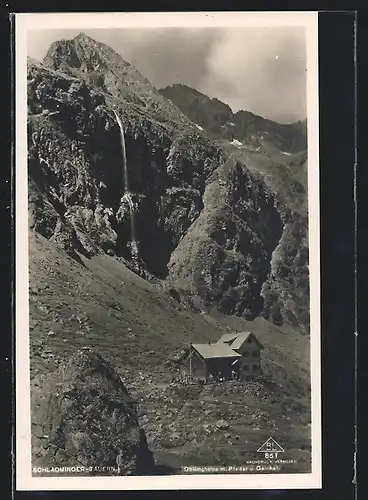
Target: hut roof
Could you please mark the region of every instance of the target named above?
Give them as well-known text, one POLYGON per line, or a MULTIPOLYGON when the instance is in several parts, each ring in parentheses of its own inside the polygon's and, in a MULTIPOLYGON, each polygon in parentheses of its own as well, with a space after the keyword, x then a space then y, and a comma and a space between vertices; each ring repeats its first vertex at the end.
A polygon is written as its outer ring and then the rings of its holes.
POLYGON ((231 334, 226 334, 222 335, 220 339, 219 338, 218 343, 230 343, 234 340, 235 340, 238 334, 237 333, 233 333, 231 334))
POLYGON ((232 349, 239 349, 248 338, 250 336, 252 336, 261 349, 263 346, 261 343, 252 332, 238 332, 240 333, 230 334, 226 334, 221 337, 218 342, 219 343, 225 344, 225 343, 232 347, 230 348, 232 349))
POLYGON ((213 344, 192 344, 193 349, 195 349, 201 357, 205 359, 218 358, 233 358, 233 359, 241 357, 241 355, 237 353, 226 344, 222 343, 223 344, 215 343, 213 344))

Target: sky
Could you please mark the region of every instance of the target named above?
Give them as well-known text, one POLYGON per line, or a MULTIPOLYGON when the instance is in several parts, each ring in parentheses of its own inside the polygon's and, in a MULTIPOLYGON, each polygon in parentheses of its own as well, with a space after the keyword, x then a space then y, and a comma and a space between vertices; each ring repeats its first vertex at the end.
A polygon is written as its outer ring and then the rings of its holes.
POLYGON ((158 89, 178 82, 193 87, 212 98, 216 97, 230 106, 234 112, 242 109, 281 123, 288 123, 306 119, 306 68, 305 31, 300 27, 185 28, 82 29, 79 30, 49 30, 29 31, 27 35, 28 56, 41 61, 53 41, 64 39, 70 39, 82 32, 101 42, 108 44, 126 60, 134 66, 158 89))

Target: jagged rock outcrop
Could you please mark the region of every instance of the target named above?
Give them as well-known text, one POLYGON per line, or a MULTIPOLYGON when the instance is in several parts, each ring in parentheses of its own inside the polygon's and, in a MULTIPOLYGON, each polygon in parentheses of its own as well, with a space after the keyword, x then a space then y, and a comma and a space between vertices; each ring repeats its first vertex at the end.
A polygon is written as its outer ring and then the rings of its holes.
POLYGON ((283 228, 280 216, 274 205, 274 198, 264 185, 251 174, 244 166, 230 159, 212 174, 208 181, 204 195, 204 209, 174 251, 169 262, 170 278, 185 293, 198 294, 206 304, 218 303, 220 309, 223 313, 244 315, 250 319, 260 314, 263 307, 261 289, 270 271, 270 264, 272 253, 279 241, 283 228))
MULTIPOLYGON (((131 196, 136 214, 137 235, 141 256, 149 271, 163 278, 166 273, 166 266, 172 250, 200 211, 205 179, 222 161, 221 150, 215 147, 208 138, 199 135, 192 125, 184 128, 180 126, 182 120, 185 124, 190 123, 175 107, 176 127, 164 126, 155 120, 151 109, 143 111, 119 95, 112 95, 94 84, 94 78, 89 75, 82 82, 75 78, 76 56, 72 49, 76 44, 79 57, 81 40, 52 46, 44 61, 51 67, 30 62, 28 69, 28 97, 29 109, 28 132, 29 141, 30 209, 32 215, 31 226, 47 237, 52 237, 71 253, 75 248, 89 256, 102 251, 113 250, 117 255, 130 256, 126 246, 130 240, 129 207, 123 199, 123 175, 119 129, 111 109, 118 111, 124 124, 131 196), (70 53, 74 53, 72 69, 67 63, 70 53), (174 216, 181 216, 181 223, 173 224, 174 216)), ((158 94, 165 107, 161 111, 169 118, 173 108, 158 94)), ((147 83, 139 90, 146 99, 147 83)), ((90 62, 80 63, 87 72, 90 62)), ((129 79, 123 83, 131 91, 129 79)), ((115 69, 115 58, 110 65, 115 69)), ((114 84, 109 80, 110 91, 114 84)))
MULTIPOLYGON (((185 85, 175 84, 159 91, 170 100, 189 118, 202 127, 215 139, 234 141, 231 153, 238 161, 243 163, 255 174, 261 173, 263 180, 275 198, 275 204, 282 220, 284 232, 270 259, 269 274, 261 290, 263 305, 262 315, 279 324, 286 320, 306 334, 309 330, 309 291, 307 189, 307 132, 306 121, 282 125, 245 111, 232 112, 229 106, 216 99, 212 99, 185 85)), ((223 299, 228 304, 229 300, 226 294, 223 299)), ((231 291, 231 296, 236 297, 235 291, 231 291)))
POLYGON ((103 475, 118 475, 116 458, 120 453, 120 475, 138 475, 148 473, 153 465, 153 458, 147 444, 145 434, 139 425, 134 402, 117 373, 102 357, 91 351, 85 351, 77 354, 64 363, 54 372, 47 375, 35 377, 32 381, 31 399, 32 409, 32 467, 70 467, 83 466, 87 475, 101 475, 101 469, 95 473, 94 467, 112 467, 110 471, 102 472, 103 475))
POLYGON ((274 177, 266 179, 267 184, 272 191, 276 192, 277 204, 284 226, 283 232, 279 242, 272 255, 270 273, 262 288, 261 294, 264 300, 263 314, 266 318, 279 325, 285 321, 291 324, 304 334, 309 334, 309 247, 307 193, 307 156, 305 152, 290 161, 285 170, 278 169, 278 178, 276 182, 274 177), (286 177, 282 182, 282 171, 286 177), (289 169, 289 175, 285 174, 289 169))
POLYGON ((308 334, 309 322, 309 295, 308 236, 306 221, 300 219, 285 225, 281 239, 272 256, 270 273, 262 288, 262 295, 264 299, 263 313, 266 318, 277 324, 281 324, 285 321, 300 329, 303 333, 308 334))
MULTIPOLYGON (((243 314, 250 318, 262 313, 265 301, 267 314, 275 300, 285 292, 284 282, 273 264, 273 251, 278 248, 283 228, 289 221, 283 214, 288 211, 288 199, 279 200, 276 191, 247 168, 245 159, 227 161, 232 154, 197 126, 172 102, 155 89, 147 79, 109 47, 81 34, 72 39, 53 43, 43 62, 28 61, 29 226, 61 247, 76 259, 78 253, 91 256, 102 251, 130 261, 132 267, 143 277, 167 279, 171 288, 195 296, 227 313, 243 314), (114 112, 121 118, 124 130, 130 193, 129 200, 125 197, 120 132, 114 112), (134 211, 139 258, 132 258, 130 210, 134 211), (271 276, 276 276, 277 286, 271 285, 273 296, 266 288, 271 276)), ((224 118, 230 109, 219 101, 213 103, 224 118)), ((288 319, 289 306, 285 297, 280 308, 283 319, 288 319)), ((289 259, 290 275, 289 284, 294 279, 296 262, 289 259)), ((206 121, 218 123, 215 112, 206 121)), ((293 321, 300 322, 299 304, 293 321)), ((257 129, 259 116, 252 126, 257 129)), ((278 251, 283 260, 285 252, 278 251)), ((303 290, 303 279, 298 283, 303 290)))

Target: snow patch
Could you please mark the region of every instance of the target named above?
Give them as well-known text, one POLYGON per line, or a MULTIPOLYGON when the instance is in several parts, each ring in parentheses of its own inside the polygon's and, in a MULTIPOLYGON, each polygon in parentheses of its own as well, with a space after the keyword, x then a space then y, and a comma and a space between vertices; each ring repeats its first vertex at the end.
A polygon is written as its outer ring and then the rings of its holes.
POLYGON ((200 126, 196 124, 196 126, 199 130, 203 131, 203 128, 200 126))
POLYGON ((291 156, 291 153, 287 152, 281 152, 281 154, 289 156, 291 156))
POLYGON ((228 122, 228 125, 233 126, 235 126, 235 123, 231 122, 228 122))
POLYGON ((230 143, 232 144, 239 147, 243 146, 243 144, 237 140, 235 139, 230 143))

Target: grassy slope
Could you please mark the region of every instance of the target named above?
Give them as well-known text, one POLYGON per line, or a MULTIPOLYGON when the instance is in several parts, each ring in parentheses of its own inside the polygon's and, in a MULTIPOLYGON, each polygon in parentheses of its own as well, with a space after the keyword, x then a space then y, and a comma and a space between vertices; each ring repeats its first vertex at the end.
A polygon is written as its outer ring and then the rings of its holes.
POLYGON ((54 369, 58 358, 66 357, 83 346, 94 347, 102 356, 113 364, 134 396, 138 398, 141 423, 146 430, 150 447, 155 452, 157 460, 173 466, 182 464, 235 463, 242 464, 247 459, 258 458, 256 450, 271 434, 282 442, 287 452, 283 458, 296 458, 299 464, 288 464, 289 470, 309 470, 309 421, 308 342, 303 337, 283 328, 279 329, 260 318, 251 323, 237 317, 224 317, 217 313, 197 314, 186 312, 162 290, 133 274, 123 264, 108 256, 100 256, 84 261, 84 267, 72 260, 46 239, 30 231, 30 310, 31 346, 31 376, 54 369), (190 337, 197 342, 215 340, 225 331, 252 329, 264 344, 263 363, 265 372, 272 375, 274 384, 230 382, 224 385, 186 386, 170 384, 171 374, 165 365, 168 356, 188 341, 190 337), (229 431, 215 431, 214 425, 219 418, 225 418, 230 424, 229 431))
MULTIPOLYGON (((117 367, 140 368, 158 370, 165 362, 169 353, 183 342, 188 342, 190 334, 198 340, 212 340, 217 338, 216 328, 210 325, 199 315, 195 318, 184 310, 165 293, 133 273, 115 259, 106 255, 101 255, 89 260, 82 258, 85 268, 68 257, 50 242, 34 232, 30 232, 30 313, 31 339, 33 352, 41 341, 47 341, 47 346, 57 357, 67 356, 76 349, 85 346, 96 347, 103 356, 117 367), (77 316, 81 317, 82 325, 78 322, 77 316), (46 282, 49 288, 43 288, 46 282)), ((45 370, 45 361, 38 356, 33 356, 32 369, 36 374, 45 370)))

